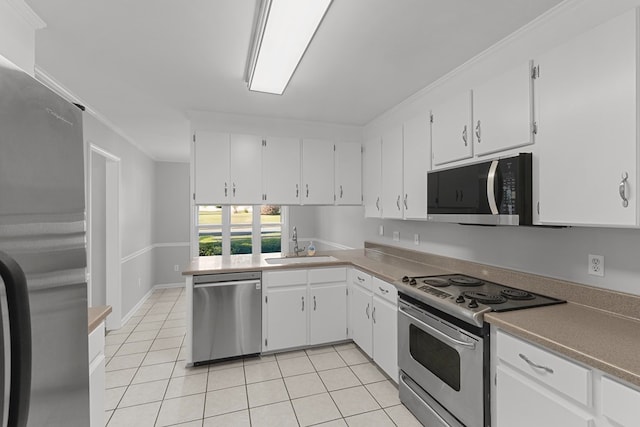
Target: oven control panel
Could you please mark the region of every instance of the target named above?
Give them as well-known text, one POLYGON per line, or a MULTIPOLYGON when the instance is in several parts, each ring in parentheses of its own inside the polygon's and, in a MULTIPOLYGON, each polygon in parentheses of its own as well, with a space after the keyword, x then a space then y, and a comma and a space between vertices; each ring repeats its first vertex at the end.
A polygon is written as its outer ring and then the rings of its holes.
POLYGON ((433 288, 429 286, 422 286, 418 288, 418 289, 424 292, 435 296, 442 299, 446 299, 452 297, 452 295, 448 293, 433 288))

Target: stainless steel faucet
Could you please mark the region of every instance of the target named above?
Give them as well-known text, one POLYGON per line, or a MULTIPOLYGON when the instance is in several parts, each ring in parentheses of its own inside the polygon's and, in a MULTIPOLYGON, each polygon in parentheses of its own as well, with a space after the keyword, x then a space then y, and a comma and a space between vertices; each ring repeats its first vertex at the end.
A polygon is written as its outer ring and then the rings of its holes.
POLYGON ((295 254, 295 256, 299 256, 299 253, 304 251, 306 247, 300 248, 299 249, 298 242, 297 228, 294 225, 293 229, 292 240, 294 242, 294 246, 293 251, 295 254))

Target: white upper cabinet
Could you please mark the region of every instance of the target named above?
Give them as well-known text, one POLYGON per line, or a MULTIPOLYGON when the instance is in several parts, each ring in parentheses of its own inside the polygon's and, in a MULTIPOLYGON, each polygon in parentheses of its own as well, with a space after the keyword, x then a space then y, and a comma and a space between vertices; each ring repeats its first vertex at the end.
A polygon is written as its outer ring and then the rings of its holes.
POLYGON ((603 226, 637 226, 637 113, 637 63, 638 53, 636 25, 636 11, 632 10, 568 41, 539 58, 540 76, 536 81, 538 117, 539 173, 539 219, 542 224, 603 226))
POLYGON ((302 149, 302 174, 301 203, 307 205, 334 205, 334 153, 333 149, 334 145, 332 141, 317 139, 304 139, 302 149))
POLYGON ((477 156, 485 155, 534 143, 532 128, 533 124, 532 93, 532 63, 526 62, 512 69, 473 89, 473 117, 474 151, 477 156))
POLYGON ((465 91, 455 96, 450 98, 444 103, 432 110, 432 162, 434 166, 440 165, 455 161, 471 158, 473 155, 473 138, 474 132, 472 126, 472 106, 471 102, 472 96, 471 91, 465 91))
POLYGON ((334 187, 335 203, 338 205, 362 205, 362 147, 360 143, 344 142, 335 145, 335 189, 334 187))
POLYGON ((363 196, 365 211, 365 217, 382 217, 382 212, 381 198, 382 190, 382 155, 381 151, 382 147, 380 138, 375 138, 370 140, 365 144, 363 162, 363 196))
POLYGON ((300 203, 300 180, 301 144, 299 139, 295 138, 266 138, 263 150, 263 181, 264 203, 270 204, 293 205, 300 203))
POLYGON ((429 121, 429 115, 426 112, 405 122, 403 128, 403 181, 404 195, 403 199, 404 219, 422 219, 426 218, 427 205, 427 173, 430 169, 430 161, 431 143, 429 121))
POLYGON ((233 135, 211 132, 197 132, 195 139, 194 155, 195 171, 195 204, 261 204, 262 192, 261 174, 262 164, 262 139, 256 136, 248 135, 233 135))
MULTIPOLYGON (((254 135, 242 135, 232 134, 230 137, 230 169, 231 193, 230 202, 233 204, 262 204, 262 184, 261 180, 262 172, 262 138, 254 135)), ((211 166, 217 166, 217 163, 211 166)))
POLYGON ((229 134, 210 132, 199 132, 195 136, 194 151, 195 204, 210 204, 214 204, 229 203, 230 192, 229 147, 229 134))
POLYGON ((382 138, 382 213, 384 218, 403 218, 403 212, 403 135, 401 125, 387 131, 382 138))

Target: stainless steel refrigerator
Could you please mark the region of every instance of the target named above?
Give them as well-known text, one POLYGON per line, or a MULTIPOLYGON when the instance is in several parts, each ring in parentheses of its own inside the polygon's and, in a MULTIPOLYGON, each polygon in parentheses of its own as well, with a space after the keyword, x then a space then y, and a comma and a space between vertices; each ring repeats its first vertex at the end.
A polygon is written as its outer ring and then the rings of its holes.
POLYGON ((0 406, 3 426, 89 427, 89 383, 86 267, 84 150, 81 111, 0 56, 0 271, 4 286, 0 286, 2 318, 0 361, 0 406))

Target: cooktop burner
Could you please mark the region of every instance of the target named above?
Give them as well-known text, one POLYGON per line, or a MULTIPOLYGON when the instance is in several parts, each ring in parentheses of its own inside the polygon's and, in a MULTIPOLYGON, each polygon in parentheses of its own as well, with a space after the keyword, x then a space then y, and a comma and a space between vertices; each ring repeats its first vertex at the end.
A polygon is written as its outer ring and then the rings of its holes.
POLYGON ((508 299, 498 294, 493 294, 480 291, 465 291, 461 293, 463 297, 476 300, 478 302, 485 304, 498 304, 505 303, 508 299))
POLYGON ((492 311, 499 312, 563 303, 564 301, 468 276, 460 274, 412 277, 406 276, 401 280, 404 287, 399 287, 399 291, 461 319, 482 326, 484 313, 492 311))

